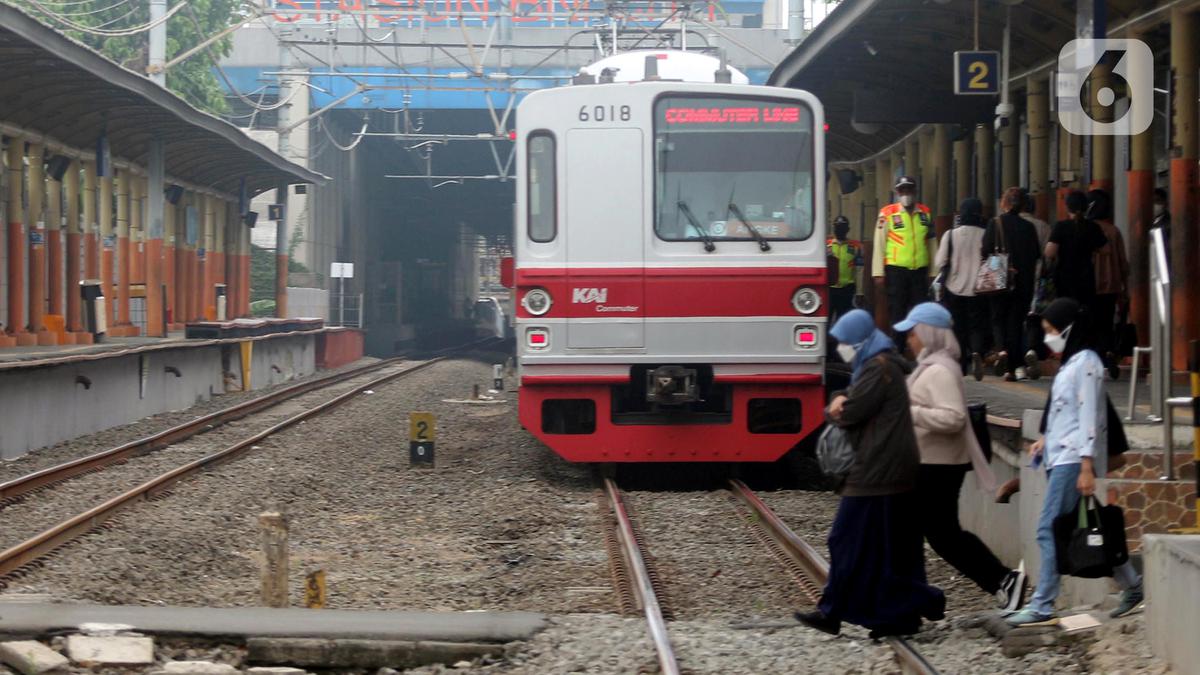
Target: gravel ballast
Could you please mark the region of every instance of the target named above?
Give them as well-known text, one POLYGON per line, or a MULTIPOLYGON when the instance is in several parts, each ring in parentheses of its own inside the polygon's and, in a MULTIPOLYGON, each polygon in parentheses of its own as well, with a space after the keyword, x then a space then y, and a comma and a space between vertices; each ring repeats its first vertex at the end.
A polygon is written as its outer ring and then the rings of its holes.
MULTIPOLYGON (((291 604, 302 605, 304 573, 319 567, 326 570, 330 608, 452 610, 533 610, 554 614, 549 628, 528 642, 509 645, 504 656, 459 665, 426 667, 412 672, 611 673, 657 672, 656 660, 641 617, 619 617, 609 571, 596 480, 590 468, 565 463, 517 426, 514 392, 505 392, 498 403, 462 403, 476 383, 487 389, 496 355, 474 360, 449 360, 360 396, 340 408, 264 441, 258 450, 177 484, 166 498, 142 504, 10 582, 7 593, 44 593, 60 600, 142 605, 243 606, 259 605, 259 512, 281 509, 290 520, 291 604), (437 466, 431 469, 409 467, 407 415, 414 410, 437 414, 437 466)), ((670 592, 679 619, 668 626, 682 666, 692 673, 886 673, 895 671, 889 650, 850 625, 838 639, 795 626, 790 613, 807 605, 778 562, 756 540, 726 492, 627 492, 636 520, 670 592)), ((927 627, 913 642, 943 673, 1106 672, 1154 667, 1143 652, 1108 648, 1104 671, 1092 667, 1087 645, 1039 652, 1020 659, 1008 659, 982 628, 979 613, 993 602, 927 550, 929 578, 948 592, 950 618, 927 627)), ((758 493, 795 530, 822 551, 838 498, 828 493, 782 490, 758 493)), ((20 503, 4 511, 0 534, 17 513, 20 503)))

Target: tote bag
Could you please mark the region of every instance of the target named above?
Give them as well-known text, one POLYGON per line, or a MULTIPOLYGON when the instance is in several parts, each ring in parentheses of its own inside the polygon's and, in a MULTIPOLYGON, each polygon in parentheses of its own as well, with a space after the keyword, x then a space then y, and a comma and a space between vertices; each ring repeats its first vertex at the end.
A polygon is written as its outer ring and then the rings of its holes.
POLYGON ((1012 287, 1009 255, 1006 248, 1003 224, 997 219, 993 219, 992 223, 996 230, 996 242, 993 250, 983 261, 980 265, 974 289, 977 296, 997 294, 1009 291, 1012 287))
POLYGON ((1125 563, 1128 559, 1123 513, 1119 507, 1114 505, 1101 506, 1095 496, 1081 498, 1075 509, 1054 519, 1053 526, 1055 542, 1057 571, 1062 574, 1084 578, 1111 577, 1113 568, 1125 563))

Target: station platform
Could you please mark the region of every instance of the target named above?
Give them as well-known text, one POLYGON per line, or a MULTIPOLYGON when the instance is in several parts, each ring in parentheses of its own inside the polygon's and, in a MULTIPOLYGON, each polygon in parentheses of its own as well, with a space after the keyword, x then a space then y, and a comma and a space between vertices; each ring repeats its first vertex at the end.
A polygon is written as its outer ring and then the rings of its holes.
POLYGON ((257 390, 358 360, 363 354, 363 333, 356 329, 324 327, 319 320, 245 320, 199 325, 210 334, 238 336, 189 339, 176 331, 163 338, 129 337, 111 338, 99 344, 0 348, 0 399, 7 403, 0 411, 0 459, 13 459, 30 451, 165 412, 185 409, 224 393, 257 390))
MULTIPOLYGON (((965 381, 967 398, 987 402, 989 414, 1009 419, 1020 420, 1025 409, 1043 410, 1053 379, 1048 375, 1038 379, 1019 382, 1006 382, 1002 378, 989 376, 978 382, 968 377, 965 381)), ((1113 404, 1124 418, 1128 411, 1129 383, 1130 369, 1124 368, 1119 379, 1106 381, 1105 388, 1113 404)), ((1147 416, 1150 410, 1151 393, 1146 373, 1142 370, 1135 391, 1135 404, 1133 425, 1148 425, 1147 416)), ((1173 396, 1190 396, 1190 391, 1186 373, 1177 373, 1173 383, 1173 396)), ((1191 424, 1191 410, 1180 409, 1175 411, 1176 424, 1191 424)))

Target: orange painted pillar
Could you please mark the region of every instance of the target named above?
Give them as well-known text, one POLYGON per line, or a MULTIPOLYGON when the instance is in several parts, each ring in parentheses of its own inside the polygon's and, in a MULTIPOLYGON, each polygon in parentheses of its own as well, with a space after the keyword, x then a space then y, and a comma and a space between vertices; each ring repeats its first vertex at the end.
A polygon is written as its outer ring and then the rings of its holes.
POLYGON ((215 200, 211 195, 204 195, 203 200, 203 235, 201 239, 200 277, 199 298, 199 308, 203 320, 212 321, 216 319, 216 312, 214 295, 216 262, 214 258, 215 200))
POLYGON ((101 288, 106 298, 106 307, 108 334, 112 335, 115 324, 115 307, 117 300, 117 292, 115 284, 115 257, 116 239, 113 222, 113 169, 110 164, 106 169, 105 174, 99 175, 98 200, 99 232, 101 248, 100 269, 101 288))
POLYGON ((136 335, 136 331, 131 325, 130 302, 130 274, 131 256, 129 236, 130 210, 130 189, 131 177, 129 169, 117 169, 116 185, 117 193, 116 237, 117 245, 118 280, 116 297, 117 311, 117 320, 115 328, 111 333, 115 336, 125 336, 136 335))
MULTIPOLYGON (((82 259, 81 260, 83 242, 80 217, 80 179, 81 165, 78 160, 72 160, 64 177, 64 184, 66 196, 66 281, 65 285, 66 299, 66 318, 68 334, 76 344, 80 342, 78 335, 83 333, 84 328, 80 290, 80 282, 83 278, 82 259)), ((94 200, 94 185, 90 195, 94 200)), ((94 202, 92 214, 94 218, 94 202)))
MULTIPOLYGON (((226 283, 225 272, 225 233, 227 206, 225 202, 219 198, 212 198, 214 212, 213 231, 212 235, 213 247, 210 260, 210 277, 212 281, 207 291, 209 295, 209 301, 213 308, 213 318, 218 318, 218 302, 215 288, 217 284, 226 283)), ((226 317, 232 316, 229 312, 228 297, 226 295, 226 317)))
POLYGON ((276 317, 284 318, 288 316, 287 298, 288 264, 289 241, 287 226, 288 216, 286 203, 289 192, 288 184, 282 183, 277 187, 275 202, 285 204, 283 218, 276 222, 276 264, 275 287, 276 317))
POLYGON ((46 208, 48 263, 48 272, 49 314, 63 317, 63 328, 65 332, 65 299, 64 290, 66 278, 63 244, 63 217, 62 212, 63 182, 52 174, 48 174, 46 185, 46 208))
POLYGON ((15 338, 17 344, 26 346, 36 344, 36 337, 26 333, 25 298, 26 294, 24 253, 26 249, 24 225, 23 197, 25 140, 10 136, 6 153, 8 176, 9 200, 7 235, 8 267, 7 284, 7 306, 8 312, 6 328, 11 337, 15 338))
POLYGON ((130 269, 129 280, 131 284, 146 284, 145 267, 144 211, 145 205, 145 179, 135 175, 130 177, 130 210, 129 231, 130 269))
POLYGON ((99 251, 97 201, 97 184, 96 165, 94 161, 82 161, 83 173, 82 214, 83 242, 83 254, 84 278, 89 279, 100 279, 98 252, 99 251))
POLYGON ((1137 328, 1138 335, 1148 340, 1150 325, 1150 311, 1149 254, 1150 231, 1153 220, 1154 162, 1152 129, 1130 138, 1130 168, 1127 174, 1128 212, 1129 235, 1127 241, 1131 272, 1129 293, 1131 301, 1130 320, 1137 328))
POLYGON ((190 267, 187 246, 187 226, 189 197, 183 197, 175 211, 176 219, 175 226, 176 256, 175 279, 175 321, 181 327, 190 320, 188 297, 188 271, 190 267))
POLYGON ((204 248, 204 230, 205 198, 197 194, 193 202, 196 211, 197 233, 190 252, 192 268, 190 282, 190 292, 191 316, 193 321, 204 321, 203 288, 203 275, 207 252, 204 248))
POLYGON ((175 205, 168 202, 164 204, 163 239, 163 281, 165 288, 165 302, 164 311, 166 315, 169 330, 175 329, 175 325, 178 321, 178 309, 176 299, 176 220, 177 209, 175 205))
POLYGON ((28 150, 28 219, 31 225, 29 232, 29 276, 28 280, 29 300, 29 322, 28 329, 36 338, 38 345, 49 346, 58 344, 57 335, 46 330, 45 324, 47 285, 46 236, 44 212, 45 193, 44 150, 41 144, 31 143, 28 150))
POLYGON ((232 204, 227 202, 224 206, 225 222, 224 232, 225 250, 224 280, 227 285, 227 318, 236 318, 240 316, 240 283, 239 264, 240 242, 238 233, 236 214, 232 204))
POLYGON ((1188 340, 1200 338, 1200 305, 1193 295, 1200 286, 1200 265, 1195 264, 1197 249, 1200 245, 1200 236, 1198 232, 1197 171, 1198 146, 1197 137, 1197 76, 1198 72, 1197 41, 1200 35, 1195 14, 1176 8, 1171 10, 1170 31, 1173 115, 1171 124, 1172 140, 1170 167, 1170 206, 1172 221, 1170 262, 1172 286, 1173 360, 1175 369, 1186 368, 1188 340))
POLYGON ((1049 181, 1049 125, 1048 80, 1043 74, 1028 77, 1026 103, 1027 108, 1029 180, 1028 187, 1035 200, 1035 215, 1044 221, 1048 219, 1050 202, 1049 181))

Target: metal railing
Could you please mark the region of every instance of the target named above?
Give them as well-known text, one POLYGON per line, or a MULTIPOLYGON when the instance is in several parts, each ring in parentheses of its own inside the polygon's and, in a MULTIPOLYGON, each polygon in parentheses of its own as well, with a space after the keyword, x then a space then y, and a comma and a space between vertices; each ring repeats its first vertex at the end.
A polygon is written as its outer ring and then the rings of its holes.
POLYGON ((1147 418, 1150 422, 1162 424, 1162 432, 1164 459, 1164 471, 1161 480, 1174 480, 1174 408, 1192 406, 1192 397, 1172 397, 1172 329, 1172 310, 1171 306, 1172 290, 1164 234, 1161 228, 1151 229, 1150 263, 1151 318, 1150 325, 1151 346, 1134 348, 1126 421, 1134 421, 1137 378, 1141 356, 1146 354, 1150 377, 1150 412, 1147 418))

